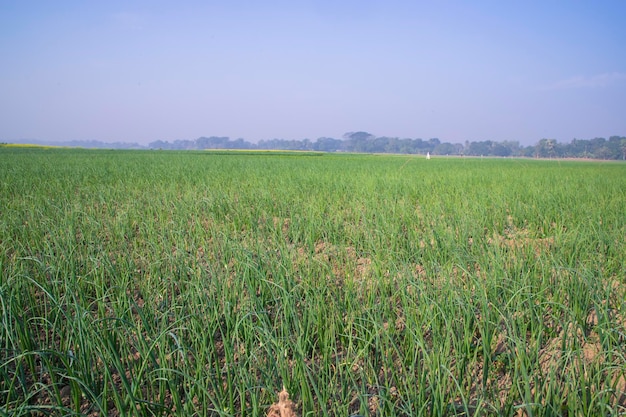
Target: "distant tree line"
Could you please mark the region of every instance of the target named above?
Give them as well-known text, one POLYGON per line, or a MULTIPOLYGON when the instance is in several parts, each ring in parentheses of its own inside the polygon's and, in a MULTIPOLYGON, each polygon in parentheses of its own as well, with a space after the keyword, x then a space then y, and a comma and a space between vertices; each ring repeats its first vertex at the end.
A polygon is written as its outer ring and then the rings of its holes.
POLYGON ((382 136, 378 137, 367 132, 347 132, 341 139, 322 137, 314 141, 308 139, 298 140, 287 140, 281 139, 263 140, 255 144, 240 138, 232 141, 229 137, 201 137, 195 140, 157 141, 148 144, 151 149, 182 149, 191 150, 214 149, 300 150, 307 151, 381 153, 416 154, 471 156, 523 157, 554 158, 585 158, 615 160, 626 160, 626 137, 612 136, 608 139, 603 138, 585 139, 574 139, 568 143, 562 143, 552 139, 542 139, 534 145, 524 146, 515 141, 467 141, 463 144, 442 142, 437 137, 426 140, 382 136))

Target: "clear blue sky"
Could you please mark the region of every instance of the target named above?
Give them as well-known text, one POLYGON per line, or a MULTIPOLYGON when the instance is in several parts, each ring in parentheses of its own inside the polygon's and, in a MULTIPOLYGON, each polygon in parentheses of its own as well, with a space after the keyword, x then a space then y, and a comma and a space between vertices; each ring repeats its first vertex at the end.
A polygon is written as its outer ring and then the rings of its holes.
POLYGON ((106 1, 5 1, 0 1, 0 142, 24 139, 121 141, 146 143, 157 140, 193 139, 213 135, 256 141, 262 139, 316 139, 323 136, 339 138, 346 132, 362 130, 378 135, 428 139, 436 136, 443 141, 514 140, 530 145, 545 137, 564 141, 626 134, 626 1, 479 1, 340 0, 106 1))

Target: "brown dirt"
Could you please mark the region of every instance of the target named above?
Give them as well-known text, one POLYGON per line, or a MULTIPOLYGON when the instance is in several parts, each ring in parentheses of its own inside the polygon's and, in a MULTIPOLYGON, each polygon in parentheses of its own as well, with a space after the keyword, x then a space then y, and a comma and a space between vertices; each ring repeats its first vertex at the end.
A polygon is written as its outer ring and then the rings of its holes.
POLYGON ((278 403, 272 404, 268 410, 267 417, 298 417, 298 414, 296 412, 294 403, 289 399, 289 394, 285 388, 283 387, 282 391, 278 395, 279 399, 278 403))
POLYGON ((493 236, 487 239, 487 243, 498 246, 502 248, 519 250, 527 247, 532 249, 537 256, 543 252, 550 249, 554 245, 555 241, 554 236, 542 237, 537 237, 532 234, 529 229, 524 227, 520 228, 516 227, 511 216, 506 219, 508 224, 503 234, 494 233, 493 236))

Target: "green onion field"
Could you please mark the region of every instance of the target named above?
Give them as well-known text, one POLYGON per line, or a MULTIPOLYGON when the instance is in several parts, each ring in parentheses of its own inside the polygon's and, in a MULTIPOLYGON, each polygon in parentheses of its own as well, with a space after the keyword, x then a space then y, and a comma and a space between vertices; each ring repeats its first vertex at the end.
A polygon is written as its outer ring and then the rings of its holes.
POLYGON ((0 146, 0 416, 265 416, 284 386, 300 416, 626 416, 626 163, 615 162, 439 157, 292 152, 132 151, 0 146))

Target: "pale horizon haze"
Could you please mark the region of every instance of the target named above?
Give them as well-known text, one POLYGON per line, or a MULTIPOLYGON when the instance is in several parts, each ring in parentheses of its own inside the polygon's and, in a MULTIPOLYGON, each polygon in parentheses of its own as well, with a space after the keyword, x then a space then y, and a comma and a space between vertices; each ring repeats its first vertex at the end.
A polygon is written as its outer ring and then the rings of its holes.
POLYGON ((563 141, 626 134, 626 1, 446 1, 436 2, 395 0, 191 1, 112 1, 102 2, 72 1, 0 1, 0 142, 34 139, 52 141, 90 140, 147 144, 159 140, 195 139, 201 136, 225 136, 249 140, 339 138, 348 131, 366 131, 378 136, 430 139, 456 143, 485 140, 516 141, 528 146, 546 137, 563 141))

